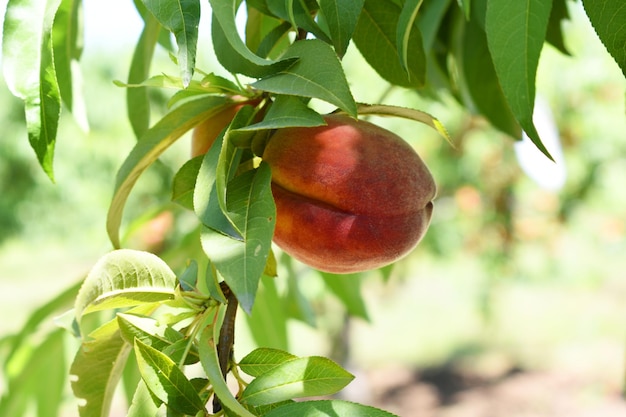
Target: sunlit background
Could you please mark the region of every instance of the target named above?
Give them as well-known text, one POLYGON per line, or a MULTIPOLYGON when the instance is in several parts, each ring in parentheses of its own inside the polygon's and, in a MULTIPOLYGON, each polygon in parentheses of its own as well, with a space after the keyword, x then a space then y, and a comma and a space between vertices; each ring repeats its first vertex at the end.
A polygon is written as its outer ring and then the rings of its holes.
MULTIPOLYGON (((376 272, 365 278, 363 290, 370 320, 344 318, 340 306, 312 274, 306 289, 320 311, 317 329, 297 321, 290 323, 290 346, 294 354, 331 354, 359 377, 343 395, 409 417, 566 416, 570 417, 626 415, 626 406, 621 398, 625 369, 626 325, 626 121, 625 98, 626 84, 620 71, 599 42, 578 3, 568 2, 572 18, 565 28, 569 57, 546 45, 542 55, 537 82, 540 98, 535 119, 557 164, 548 161, 523 142, 514 143, 444 95, 439 100, 425 99, 406 89, 389 90, 352 47, 343 61, 356 101, 404 105, 429 112, 444 123, 454 140, 454 148, 426 127, 406 120, 373 119, 408 140, 426 161, 439 186, 433 221, 426 237, 410 256, 398 263, 387 283, 376 272)), ((133 46, 141 30, 140 21, 129 0, 86 1, 86 41, 82 63, 89 130, 85 130, 67 113, 63 115, 55 159, 56 184, 52 184, 39 168, 26 140, 21 103, 10 95, 3 80, 0 84, 0 298, 0 335, 17 331, 33 309, 83 277, 98 258, 111 249, 104 226, 116 171, 135 142, 125 114, 125 90, 113 85, 113 80, 125 80, 133 46)), ((128 210, 131 216, 151 216, 151 210, 166 203, 172 171, 187 159, 189 140, 181 140, 138 185, 128 210)), ((212 58, 207 19, 203 20, 197 65, 205 71, 226 74, 212 58)), ((242 320, 235 349, 246 353, 253 342, 242 320)), ((176 68, 163 52, 153 70, 176 73, 176 68)), ((149 245, 139 235, 128 242, 149 245)), ((74 414, 70 398, 67 416, 74 414)))

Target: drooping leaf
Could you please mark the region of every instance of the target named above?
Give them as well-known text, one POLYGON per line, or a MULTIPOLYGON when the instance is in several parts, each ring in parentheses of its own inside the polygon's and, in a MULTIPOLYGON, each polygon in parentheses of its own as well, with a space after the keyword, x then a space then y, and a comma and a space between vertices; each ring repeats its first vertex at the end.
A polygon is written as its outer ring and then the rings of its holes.
POLYGON ((171 145, 186 132, 221 109, 221 105, 227 103, 228 99, 216 96, 209 96, 186 102, 170 112, 144 134, 127 157, 117 174, 115 190, 109 209, 107 217, 107 231, 114 248, 120 248, 119 232, 124 206, 129 194, 140 175, 171 145))
POLYGON ((215 339, 217 339, 216 328, 209 326, 202 331, 199 343, 199 350, 202 366, 210 382, 215 393, 223 407, 231 411, 235 415, 242 417, 256 417, 240 404, 230 391, 222 375, 219 363, 215 339))
POLYGON ((300 58, 295 64, 275 74, 262 79, 251 85, 256 88, 273 93, 315 98, 328 102, 342 109, 352 116, 356 116, 356 106, 340 62, 334 51, 328 44, 316 39, 294 42, 283 55, 284 58, 300 58))
POLYGON ((218 232, 237 239, 241 239, 241 232, 233 225, 231 221, 224 212, 219 202, 217 183, 217 176, 218 166, 220 161, 221 149, 224 144, 224 133, 216 138, 215 142, 201 160, 201 164, 195 182, 193 192, 193 208, 198 218, 204 226, 218 232))
POLYGON ((198 156, 187 161, 174 176, 172 188, 172 201, 173 201, 190 210, 193 210, 193 194, 198 174, 203 160, 203 156, 198 156))
POLYGON ((249 131, 265 129, 275 129, 300 126, 311 127, 325 125, 325 122, 321 115, 309 107, 299 97, 278 95, 261 122, 240 128, 235 131, 249 131))
MULTIPOLYGON (((134 51, 128 75, 128 84, 131 85, 141 83, 149 77, 151 64, 162 27, 152 13, 145 13, 143 29, 134 51)), ((148 95, 148 90, 145 86, 140 88, 129 88, 126 93, 126 98, 128 117, 132 128, 137 139, 141 138, 149 128, 150 124, 150 103, 148 95)))
POLYGON ((401 65, 409 77, 410 76, 408 61, 410 38, 419 10, 422 4, 423 0, 409 0, 404 3, 398 21, 396 39, 396 44, 401 65))
POLYGON ((90 339, 84 342, 75 357, 70 369, 70 377, 73 393, 80 402, 79 413, 81 417, 108 417, 114 392, 119 381, 127 358, 131 350, 131 345, 127 344, 121 336, 116 320, 112 320, 94 331, 89 335, 90 339))
POLYGON ((422 36, 425 51, 430 51, 435 41, 435 40, 442 21, 449 6, 450 0, 442 0, 444 1, 431 2, 427 2, 420 7, 416 22, 422 36))
POLYGON ((237 4, 237 0, 210 0, 212 12, 212 36, 215 54, 218 60, 224 68, 233 73, 237 73, 257 78, 280 71, 293 63, 294 59, 284 59, 280 61, 268 60, 260 57, 252 52, 239 37, 235 20, 237 4))
MULTIPOLYGON (((139 340, 143 343, 163 352, 174 345, 182 342, 183 346, 188 343, 183 334, 171 327, 160 323, 155 318, 137 316, 132 314, 118 313, 117 316, 118 323, 122 336, 128 344, 133 344, 135 340, 139 340)), ((197 348, 191 347, 188 353, 188 360, 184 363, 192 363, 197 362, 198 358, 197 348)), ((168 355, 172 360, 178 361, 180 354, 176 356, 168 355)), ((178 352, 168 349, 173 352, 178 352)))
POLYGON ((152 13, 163 27, 173 33, 177 42, 178 50, 177 56, 183 82, 185 88, 189 84, 194 73, 200 16, 200 0, 142 0, 147 9, 152 13))
POLYGON ((79 324, 83 315, 99 310, 126 307, 155 302, 172 298, 177 281, 176 276, 165 262, 155 255, 147 252, 127 249, 113 251, 101 258, 94 266, 85 280, 76 298, 75 307, 75 313, 79 324))
POLYGON ((462 74, 473 104, 482 115, 486 117, 493 126, 515 139, 521 138, 521 129, 511 110, 502 90, 488 49, 486 36, 483 30, 474 21, 470 21, 465 24, 465 30, 463 36, 460 61, 462 74))
POLYGON ((355 29, 359 16, 364 4, 364 0, 320 0, 319 6, 329 30, 334 48, 338 56, 342 57, 345 53, 347 49, 355 29))
POLYGON ((367 311, 361 292, 361 283, 363 278, 363 274, 352 274, 340 275, 328 273, 320 273, 326 285, 334 295, 338 297, 343 303, 350 315, 361 318, 367 321, 369 319, 367 311))
POLYGON ((471 11, 472 4, 471 0, 457 0, 458 3, 460 8, 461 8, 466 19, 469 20, 471 11))
POLYGON ((566 0, 552 0, 552 6, 546 36, 546 41, 548 42, 556 48, 562 53, 566 55, 570 54, 565 44, 563 31, 562 28, 562 24, 564 21, 569 19, 569 13, 567 7, 566 0))
POLYGON ((158 412, 160 404, 157 405, 158 399, 156 402, 154 397, 151 394, 144 381, 140 379, 128 410, 127 417, 135 417, 156 416, 158 412))
POLYGON ((54 16, 62 0, 12 0, 7 3, 3 31, 2 59, 4 77, 11 93, 24 101, 27 131, 30 144, 36 154, 42 168, 49 178, 54 181, 53 164, 54 151, 61 108, 61 98, 54 65, 52 31, 54 16))
POLYGON ((64 388, 67 378, 67 364, 65 360, 65 330, 58 329, 46 334, 37 334, 37 338, 42 341, 35 344, 30 342, 25 342, 21 345, 22 350, 17 364, 14 362, 3 364, 11 369, 3 375, 3 394, 0 398, 0 416, 17 416, 26 415, 26 409, 37 409, 37 415, 41 417, 56 417, 64 399, 64 388))
POLYGON ((83 128, 88 127, 84 100, 78 86, 81 84, 78 62, 81 56, 83 47, 83 27, 82 2, 78 0, 62 0, 55 16, 52 31, 54 62, 61 98, 69 110, 73 113, 74 117, 83 128))
POLYGON ((297 356, 285 351, 277 349, 262 347, 264 348, 258 348, 248 354, 240 360, 239 365, 241 370, 250 376, 257 377, 269 372, 278 366, 288 361, 297 359, 297 356))
POLYGON ((513 113, 521 126, 538 148, 547 156, 552 159, 542 142, 532 120, 535 98, 535 87, 536 73, 540 54, 545 38, 550 14, 551 2, 542 0, 530 0, 526 1, 510 0, 491 0, 487 5, 485 26, 489 50, 505 97, 513 113))
POLYGON ((626 78, 626 6, 622 0, 583 0, 582 2, 586 12, 596 32, 608 51, 617 63, 626 78))
POLYGON ((245 316, 248 325, 253 338, 257 345, 272 348, 286 350, 288 349, 288 337, 287 322, 288 318, 286 312, 284 299, 279 295, 274 278, 263 276, 259 288, 251 314, 245 316))
POLYGON ((185 414, 194 415, 205 408, 204 403, 189 380, 175 362, 166 355, 158 350, 144 343, 140 339, 135 339, 134 349, 142 379, 152 394, 170 408, 175 411, 185 414))
POLYGON ((368 63, 372 66, 381 77, 393 84, 410 88, 417 88, 422 87, 425 81, 426 65, 425 54, 419 29, 416 24, 411 28, 406 49, 411 52, 408 56, 407 62, 408 72, 403 68, 401 58, 397 46, 397 28, 402 9, 391 0, 365 0, 364 7, 360 15, 353 37, 354 43, 368 63))
POLYGON ((419 122, 431 127, 434 129, 452 145, 452 140, 447 131, 447 130, 440 121, 431 115, 422 111, 404 107, 388 105, 376 104, 372 105, 359 103, 358 108, 358 114, 363 115, 369 115, 390 116, 399 117, 419 122))
POLYGON ((267 2, 267 7, 273 15, 277 16, 286 21, 290 22, 293 28, 299 28, 305 31, 313 34, 317 38, 329 43, 332 43, 329 37, 316 22, 313 18, 313 14, 317 9, 317 4, 314 2, 308 2, 316 7, 314 10, 310 10, 307 3, 301 0, 289 0, 287 1, 271 1, 267 2))
POLYGON ((343 388, 353 380, 354 376, 329 359, 322 357, 313 356, 286 361, 254 379, 246 388, 241 396, 241 401, 254 406, 268 404, 291 399, 313 396, 332 395, 343 388))
POLYGON ((306 417, 348 416, 375 417, 399 417, 391 413, 372 407, 346 401, 338 400, 317 400, 319 401, 296 402, 282 406, 263 415, 266 417, 289 417, 293 416, 306 417))
POLYGON ((208 228, 203 229, 201 239, 202 247, 233 292, 244 310, 250 313, 253 305, 259 281, 265 268, 271 246, 276 214, 270 187, 271 173, 268 165, 262 162, 258 169, 247 172, 233 179, 227 186, 227 208, 229 215, 242 233, 242 240, 232 238, 208 228))

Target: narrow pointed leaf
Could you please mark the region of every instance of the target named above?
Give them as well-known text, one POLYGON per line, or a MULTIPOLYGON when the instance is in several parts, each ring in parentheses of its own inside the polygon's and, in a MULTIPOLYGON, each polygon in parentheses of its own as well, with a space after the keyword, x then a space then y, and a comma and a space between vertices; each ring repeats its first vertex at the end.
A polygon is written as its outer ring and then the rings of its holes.
POLYGON ((364 4, 364 0, 319 0, 320 9, 324 17, 329 29, 333 45, 337 54, 341 57, 345 54, 357 24, 359 16, 364 4))
POLYGON ((437 131, 442 136, 452 145, 452 140, 447 131, 447 130, 439 120, 429 114, 419 110, 398 106, 374 104, 375 105, 363 104, 360 103, 358 107, 358 114, 363 115, 372 114, 370 115, 390 116, 399 117, 419 122, 431 127, 437 131))
POLYGON ((346 401, 338 400, 319 400, 317 401, 298 402, 285 405, 268 412, 264 417, 289 417, 293 416, 306 417, 348 416, 375 417, 399 417, 391 413, 372 407, 346 401))
MULTIPOLYGON (((133 55, 128 76, 128 84, 139 84, 148 78, 150 73, 150 67, 158 39, 161 32, 161 26, 157 19, 150 13, 146 13, 144 27, 136 46, 133 55)), ((147 88, 143 87, 141 88, 129 88, 126 93, 126 97, 128 117, 136 137, 138 139, 148 130, 150 123, 150 105, 147 88)))
POLYGON ((194 415, 198 412, 204 409, 204 404, 193 386, 189 380, 178 366, 166 355, 154 348, 145 344, 140 339, 135 339, 134 349, 142 379, 153 395, 173 410, 185 414, 194 415))
MULTIPOLYGON (((382 78, 393 84, 410 88, 419 88, 425 83, 426 63, 424 48, 419 29, 416 24, 411 28, 406 48, 410 53, 406 62, 408 71, 403 68, 397 44, 398 24, 402 10, 393 0, 365 0, 364 8, 360 15, 353 37, 355 44, 363 56, 382 78)), ((406 33, 407 29, 401 32, 406 33)))
POLYGON ((423 0, 408 0, 404 5, 398 20, 396 40, 398 53, 402 67, 407 71, 407 75, 410 76, 408 61, 410 38, 419 10, 423 0))
POLYGON ((178 52, 177 56, 183 82, 185 87, 189 84, 194 72, 200 15, 200 0, 142 0, 147 9, 152 13, 163 27, 174 34, 178 48, 178 52))
POLYGON ((472 101, 480 113, 488 119, 491 124, 501 131, 509 135, 514 139, 519 139, 522 133, 519 125, 513 114, 505 97, 495 71, 487 45, 487 41, 485 33, 475 22, 471 21, 465 24, 465 31, 463 36, 460 61, 460 66, 466 86, 472 101))
POLYGON ((284 54, 284 58, 300 58, 297 62, 290 67, 254 83, 253 87, 273 93, 315 98, 322 100, 337 106, 352 116, 356 116, 356 106, 339 59, 331 47, 327 44, 317 39, 294 42, 284 54))
POLYGON ((82 2, 78 0, 62 0, 59 8, 56 13, 52 29, 55 67, 61 96, 63 101, 70 111, 74 111, 74 97, 77 92, 74 81, 73 66, 81 57, 83 45, 82 20, 82 2))
POLYGON ((75 307, 75 313, 79 324, 83 315, 94 311, 138 305, 173 298, 177 281, 176 276, 165 262, 153 254, 129 249, 123 249, 111 252, 100 259, 92 269, 85 280, 76 298, 75 307))
POLYGON ((543 0, 529 0, 525 1, 511 0, 491 0, 487 6, 485 26, 488 44, 496 71, 505 96, 513 113, 523 129, 539 149, 547 156, 551 158, 550 154, 541 141, 532 120, 535 98, 535 86, 536 74, 540 53, 545 39, 551 8, 551 2, 543 0))
POLYGON ((322 357, 312 356, 314 357, 298 358, 285 362, 256 378, 247 386, 241 397, 242 402, 255 406, 268 404, 291 399, 313 396, 331 395, 342 389, 353 380, 354 376, 329 359, 322 357))
POLYGON ((243 74, 252 77, 257 78, 280 71, 293 63, 294 59, 275 61, 262 58, 250 51, 238 34, 235 17, 237 4, 237 0, 210 0, 212 12, 212 37, 216 56, 219 62, 230 72, 243 74))
POLYGON ((4 76, 11 93, 25 102, 26 125, 30 144, 36 154, 42 168, 49 178, 54 181, 53 164, 54 151, 61 108, 61 98, 54 65, 52 35, 53 18, 62 0, 13 0, 8 2, 4 21, 2 53, 4 76))
POLYGON ((218 397, 222 405, 236 415, 240 417, 256 417, 240 404, 230 391, 222 375, 219 363, 215 341, 217 337, 215 333, 216 329, 212 327, 206 327, 202 332, 199 343, 199 350, 202 366, 211 384, 216 396, 218 397))
POLYGON ((285 351, 271 348, 258 348, 248 354, 240 360, 239 365, 240 369, 247 374, 254 377, 257 377, 272 370, 285 362, 297 359, 297 356, 285 351))
POLYGON ((369 320, 367 310, 361 292, 362 274, 354 274, 340 275, 328 273, 320 273, 326 285, 335 296, 343 303, 350 315, 361 318, 367 321, 369 320))
POLYGON ((598 36, 608 51, 617 63, 626 78, 626 3, 622 0, 583 0, 582 2, 586 12, 598 36))
POLYGON ((156 404, 155 400, 151 394, 144 381, 140 379, 129 407, 127 417, 139 417, 154 416, 158 415, 159 405, 156 404))
POLYGON ((70 369, 70 377, 73 393, 80 402, 79 413, 81 417, 108 417, 114 392, 119 381, 131 348, 122 338, 116 320, 112 320, 89 335, 91 339, 83 343, 76 355, 70 369))
POLYGON ((309 107, 299 97, 278 95, 274 102, 261 122, 237 129, 237 131, 249 131, 265 129, 276 129, 280 128, 301 126, 310 127, 325 125, 326 123, 321 115, 309 107))
POLYGON ((166 115, 154 126, 147 131, 137 143, 124 162, 117 175, 114 195, 111 202, 107 217, 107 232, 114 247, 120 248, 119 232, 124 206, 131 191, 140 175, 170 146, 186 132, 219 110, 221 105, 227 102, 227 98, 213 96, 199 98, 183 104, 166 115))
POLYGON ((258 346, 287 350, 289 346, 288 331, 287 325, 288 319, 284 299, 280 296, 276 287, 275 279, 267 276, 262 276, 258 291, 253 308, 250 314, 245 316, 253 339, 258 346))
POLYGON ((249 313, 253 305, 260 277, 263 273, 269 255, 276 217, 275 208, 270 188, 271 172, 268 165, 263 162, 256 171, 249 171, 237 177, 227 185, 227 207, 229 215, 242 233, 243 240, 234 239, 223 234, 207 228, 203 230, 201 238, 202 247, 236 296, 243 309, 249 313))

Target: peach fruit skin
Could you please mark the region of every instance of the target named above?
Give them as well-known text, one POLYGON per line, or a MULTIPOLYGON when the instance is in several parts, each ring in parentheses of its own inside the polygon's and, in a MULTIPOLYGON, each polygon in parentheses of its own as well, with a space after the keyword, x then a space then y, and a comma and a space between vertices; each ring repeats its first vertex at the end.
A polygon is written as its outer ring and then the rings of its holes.
POLYGON ((326 115, 327 126, 308 128, 288 128, 279 130, 270 138, 262 157, 272 168, 272 190, 277 209, 277 217, 274 242, 293 257, 319 270, 335 273, 352 273, 378 268, 391 263, 404 256, 416 246, 427 230, 432 214, 436 185, 424 162, 406 142, 391 132, 365 121, 357 121, 345 115, 326 115))

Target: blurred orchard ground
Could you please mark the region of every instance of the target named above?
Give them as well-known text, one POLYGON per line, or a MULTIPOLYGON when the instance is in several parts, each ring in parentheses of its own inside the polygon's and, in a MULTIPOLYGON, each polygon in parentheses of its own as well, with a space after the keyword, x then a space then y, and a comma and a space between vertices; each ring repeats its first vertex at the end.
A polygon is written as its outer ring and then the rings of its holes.
MULTIPOLYGON (((551 108, 558 129, 563 153, 562 165, 546 176, 553 184, 536 183, 521 168, 512 142, 444 96, 440 101, 428 101, 402 89, 389 90, 352 47, 343 62, 347 73, 363 82, 351 86, 357 101, 402 104, 435 114, 448 128, 456 147, 452 148, 427 128, 409 121, 375 119, 407 140, 418 150, 438 181, 439 191, 433 221, 426 238, 410 256, 397 264, 387 284, 372 276, 363 283, 370 321, 344 318, 339 304, 321 292, 318 277, 312 277, 308 291, 320 313, 321 329, 335 329, 332 335, 293 321, 289 341, 294 354, 329 354, 340 361, 350 353, 349 369, 361 377, 345 395, 405 416, 608 416, 626 414, 626 406, 621 397, 626 367, 626 301, 626 122, 623 78, 577 4, 569 4, 572 18, 565 28, 569 57, 546 45, 539 65, 537 91, 551 108), (556 185, 563 171, 567 177, 561 188, 556 185)), ((59 136, 73 138, 57 143, 56 187, 44 176, 24 139, 22 104, 10 95, 3 81, 0 87, 0 318, 0 336, 16 331, 35 307, 80 279, 109 246, 104 224, 111 195, 111 180, 134 142, 124 112, 110 110, 125 107, 125 90, 112 87, 112 80, 124 79, 132 50, 124 40, 135 41, 140 29, 129 20, 104 38, 90 23, 85 54, 83 61, 90 130, 86 133, 67 115, 59 136)), ((142 214, 142 207, 155 207, 155 199, 168 194, 169 169, 157 164, 141 179, 129 206, 129 213, 142 214)), ((86 2, 87 22, 108 8, 126 8, 133 14, 130 2, 116 1, 99 6, 86 2)), ((180 166, 188 157, 188 139, 163 156, 180 166)), ((253 344, 243 325, 238 327, 238 345, 253 344)), ((150 246, 148 231, 135 237, 138 245, 150 246)), ((220 72, 213 62, 200 62, 201 67, 220 72)))

